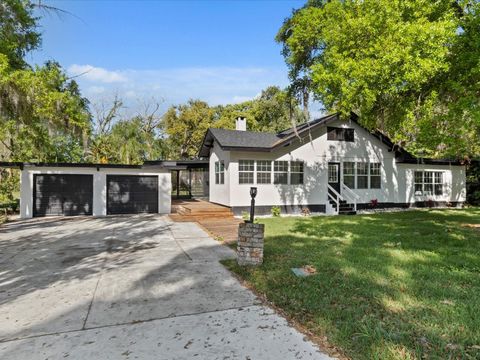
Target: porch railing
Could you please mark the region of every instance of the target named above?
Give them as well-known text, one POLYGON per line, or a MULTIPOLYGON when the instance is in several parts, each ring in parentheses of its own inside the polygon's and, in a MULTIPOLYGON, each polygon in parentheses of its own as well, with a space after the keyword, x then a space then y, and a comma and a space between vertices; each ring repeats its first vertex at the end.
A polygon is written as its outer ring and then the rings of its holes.
POLYGON ((330 199, 335 202, 336 206, 335 212, 337 213, 335 214, 339 214, 340 206, 340 201, 344 200, 344 199, 341 194, 338 193, 331 185, 327 184, 328 188, 328 192, 327 190, 328 195, 328 199, 330 199))
POLYGON ((354 191, 344 184, 342 182, 341 186, 342 192, 348 202, 354 205, 354 211, 357 211, 357 202, 360 198, 354 191))

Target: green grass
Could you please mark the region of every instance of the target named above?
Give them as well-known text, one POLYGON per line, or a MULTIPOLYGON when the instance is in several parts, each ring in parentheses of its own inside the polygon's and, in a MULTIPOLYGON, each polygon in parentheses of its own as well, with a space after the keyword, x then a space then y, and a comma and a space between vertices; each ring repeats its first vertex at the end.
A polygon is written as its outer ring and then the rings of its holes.
POLYGON ((300 218, 275 218, 259 220, 266 225, 264 264, 257 268, 241 268, 232 260, 224 262, 227 267, 243 278, 268 299, 309 330, 320 336, 327 336, 329 343, 342 349, 345 355, 354 359, 480 359, 480 230, 461 226, 466 223, 480 224, 480 208, 471 208, 462 210, 425 210, 367 215, 300 218), (315 266, 318 274, 305 278, 297 278, 291 272, 291 267, 300 267, 308 264, 315 266))

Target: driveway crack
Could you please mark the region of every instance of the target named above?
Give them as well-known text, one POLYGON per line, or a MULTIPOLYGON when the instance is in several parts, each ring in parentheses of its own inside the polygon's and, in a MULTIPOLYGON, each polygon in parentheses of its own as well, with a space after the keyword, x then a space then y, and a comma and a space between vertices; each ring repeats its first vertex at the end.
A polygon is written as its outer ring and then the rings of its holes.
POLYGON ((172 237, 177 245, 188 259, 188 260, 192 261, 193 260, 192 258, 186 251, 182 246, 174 235, 172 230, 170 226, 168 226, 168 229, 171 234, 172 237))

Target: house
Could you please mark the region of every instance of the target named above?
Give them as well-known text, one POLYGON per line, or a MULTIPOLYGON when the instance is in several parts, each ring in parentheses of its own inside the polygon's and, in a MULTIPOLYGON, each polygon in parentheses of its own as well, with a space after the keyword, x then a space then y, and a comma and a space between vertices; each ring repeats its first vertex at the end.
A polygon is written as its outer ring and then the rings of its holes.
POLYGON ((257 187, 256 213, 270 213, 271 206, 280 206, 284 213, 297 213, 306 207, 312 212, 338 213, 342 211, 349 212, 375 205, 382 208, 433 205, 461 205, 466 199, 466 168, 457 161, 424 159, 417 158, 392 142, 382 134, 370 132, 359 124, 354 114, 348 119, 342 120, 338 114, 333 114, 275 134, 246 131, 245 119, 237 119, 237 130, 209 129, 199 152, 200 157, 209 158, 210 187, 209 201, 230 207, 236 215, 248 209, 250 204, 249 187, 257 187))
POLYGON ((298 213, 308 208, 310 212, 337 214, 348 213, 374 205, 381 208, 447 205, 457 206, 464 203, 466 195, 465 166, 456 161, 417 158, 392 142, 382 134, 368 131, 360 125, 354 115, 348 119, 342 119, 337 113, 276 133, 246 131, 246 118, 237 119, 236 130, 208 129, 200 149, 199 160, 181 161, 148 161, 141 165, 20 163, 0 163, 0 166, 19 167, 21 171, 21 194, 20 209, 22 218, 53 215, 84 215, 103 216, 113 214, 156 213, 170 213, 172 198, 204 198, 211 202, 229 207, 238 215, 250 208, 250 187, 257 187, 256 214, 269 214, 273 206, 279 206, 284 213, 298 213))

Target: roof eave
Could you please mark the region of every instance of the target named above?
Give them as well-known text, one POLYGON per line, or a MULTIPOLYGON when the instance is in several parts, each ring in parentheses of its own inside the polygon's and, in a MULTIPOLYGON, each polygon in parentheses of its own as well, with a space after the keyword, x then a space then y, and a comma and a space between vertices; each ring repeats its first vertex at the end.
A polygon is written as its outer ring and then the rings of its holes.
POLYGON ((396 160, 396 163, 403 164, 408 164, 429 165, 445 165, 462 166, 466 166, 461 161, 457 160, 441 159, 419 158, 413 158, 408 159, 400 159, 396 160))

